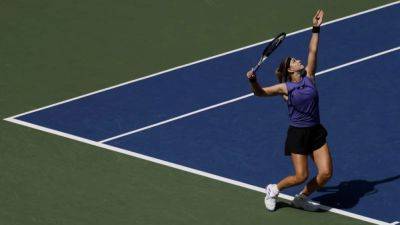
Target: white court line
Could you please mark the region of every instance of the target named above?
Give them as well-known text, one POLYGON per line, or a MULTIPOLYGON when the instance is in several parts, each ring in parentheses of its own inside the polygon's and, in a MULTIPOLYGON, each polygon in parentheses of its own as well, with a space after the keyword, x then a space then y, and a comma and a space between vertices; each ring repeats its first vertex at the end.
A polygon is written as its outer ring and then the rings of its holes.
MULTIPOLYGON (((62 101, 46 106, 31 110, 23 113, 8 117, 9 118, 14 118, 45 109, 76 100, 96 94, 109 90, 129 84, 143 80, 170 72, 176 70, 196 64, 213 59, 229 54, 244 50, 253 47, 272 41, 272 39, 267 40, 253 44, 236 49, 219 54, 206 58, 186 64, 172 68, 152 74, 136 79, 119 84, 109 87, 92 92, 72 98, 62 101)), ((377 7, 373 8, 343 17, 330 21, 323 23, 322 26, 325 26, 331 24, 358 16, 378 10, 395 5, 400 3, 400 1, 397 1, 377 7)), ((312 28, 309 27, 287 34, 287 37, 307 31, 312 28)))
MULTIPOLYGON (((238 101, 245 99, 249 97, 253 96, 253 92, 245 95, 232 99, 216 104, 203 108, 178 116, 160 122, 144 127, 118 135, 99 141, 100 143, 104 143, 113 140, 129 135, 136 133, 156 127, 168 123, 181 119, 200 113, 209 110, 238 101)), ((400 50, 400 46, 387 50, 368 56, 343 64, 318 72, 316 75, 317 76, 336 70, 358 63, 386 54, 399 50, 400 50)))
POLYGON ((247 98, 253 96, 253 93, 251 93, 246 95, 236 98, 226 101, 210 106, 201 109, 188 113, 157 123, 141 128, 131 131, 106 139, 105 139, 98 142, 103 143, 116 139, 132 134, 140 132, 149 129, 168 123, 184 118, 188 117, 192 115, 196 114, 215 108, 231 103, 247 98))
MULTIPOLYGON (((258 192, 265 193, 265 189, 260 187, 238 181, 206 172, 188 167, 166 161, 134 152, 102 143, 83 138, 55 130, 40 126, 30 123, 13 118, 5 118, 6 121, 14 123, 35 129, 67 138, 70 139, 113 151, 145 160, 183 171, 202 176, 215 180, 223 182, 258 192)), ((393 225, 389 223, 383 221, 360 215, 342 210, 318 204, 319 203, 311 202, 314 204, 319 205, 321 209, 337 214, 360 220, 379 225, 393 225)), ((279 198, 291 201, 293 200, 293 196, 287 195, 280 192, 279 198)))

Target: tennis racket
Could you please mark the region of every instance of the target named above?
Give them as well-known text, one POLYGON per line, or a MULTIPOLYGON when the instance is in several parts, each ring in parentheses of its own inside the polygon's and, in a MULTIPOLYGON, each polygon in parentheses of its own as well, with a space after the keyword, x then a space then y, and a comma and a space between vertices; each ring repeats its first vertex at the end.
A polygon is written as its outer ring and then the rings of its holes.
POLYGON ((262 54, 259 61, 256 66, 253 67, 252 70, 254 73, 259 69, 261 65, 271 54, 278 46, 282 43, 286 36, 286 33, 282 32, 277 36, 267 45, 262 54))

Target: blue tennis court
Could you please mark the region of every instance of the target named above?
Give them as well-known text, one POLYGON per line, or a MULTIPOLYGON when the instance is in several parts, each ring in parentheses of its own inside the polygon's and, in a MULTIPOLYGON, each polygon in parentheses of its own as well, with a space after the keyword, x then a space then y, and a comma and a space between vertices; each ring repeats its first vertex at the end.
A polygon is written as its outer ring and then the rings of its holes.
MULTIPOLYGON (((250 88, 245 73, 257 60, 263 46, 261 44, 166 72, 161 75, 133 82, 70 101, 14 117, 13 119, 141 154, 259 187, 278 180, 292 172, 292 166, 283 154, 283 149, 287 126, 287 110, 282 98, 259 98, 249 95, 250 88)), ((400 128, 400 105, 398 100, 400 45, 400 5, 396 4, 389 7, 325 25, 322 29, 319 51, 317 83, 320 95, 321 121, 329 132, 328 141, 334 158, 334 176, 326 187, 313 195, 315 201, 325 205, 387 222, 392 222, 400 219, 400 166, 399 162, 400 128)), ((273 71, 283 57, 290 55, 300 58, 305 63, 310 34, 308 30, 290 35, 257 74, 263 85, 275 84, 276 80, 273 71)), ((290 189, 284 193, 292 195, 299 191, 300 187, 290 189)))

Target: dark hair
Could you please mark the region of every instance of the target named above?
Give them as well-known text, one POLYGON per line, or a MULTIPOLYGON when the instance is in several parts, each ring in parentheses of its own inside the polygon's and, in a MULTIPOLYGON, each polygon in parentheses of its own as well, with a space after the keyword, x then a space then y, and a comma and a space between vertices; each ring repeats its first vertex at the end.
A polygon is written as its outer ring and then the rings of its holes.
POLYGON ((290 78, 289 74, 288 69, 290 66, 290 62, 292 58, 293 57, 289 57, 291 56, 284 58, 281 62, 279 66, 276 70, 275 73, 277 77, 279 83, 283 83, 288 81, 290 78))

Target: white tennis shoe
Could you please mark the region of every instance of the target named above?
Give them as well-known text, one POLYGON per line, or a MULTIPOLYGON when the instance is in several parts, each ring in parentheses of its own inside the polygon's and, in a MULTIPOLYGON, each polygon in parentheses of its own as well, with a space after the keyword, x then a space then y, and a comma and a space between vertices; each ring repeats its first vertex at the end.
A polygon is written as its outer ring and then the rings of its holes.
POLYGON ((318 205, 315 205, 310 202, 307 201, 307 196, 306 196, 302 194, 297 194, 296 196, 295 194, 294 200, 292 202, 293 206, 297 208, 300 208, 306 211, 310 211, 313 212, 318 211, 319 208, 318 205))
POLYGON ((266 188, 266 196, 264 200, 265 205, 268 211, 274 211, 276 206, 276 199, 279 193, 279 191, 276 184, 269 184, 266 188))

